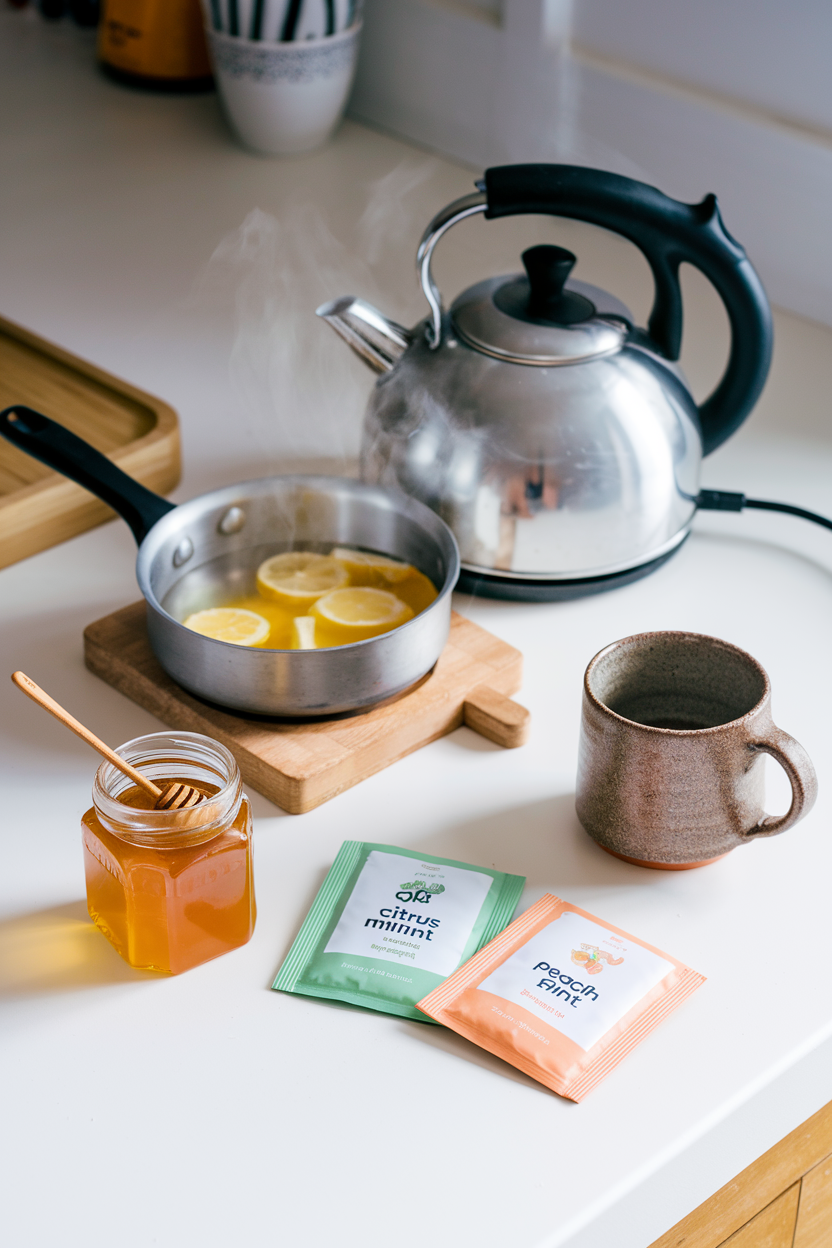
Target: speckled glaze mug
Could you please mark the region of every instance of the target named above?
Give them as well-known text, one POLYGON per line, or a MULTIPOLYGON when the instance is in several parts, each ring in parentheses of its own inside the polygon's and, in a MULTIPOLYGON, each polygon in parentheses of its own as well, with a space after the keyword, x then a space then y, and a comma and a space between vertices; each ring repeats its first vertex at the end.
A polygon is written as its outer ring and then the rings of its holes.
POLYGON ((641 866, 680 871, 716 861, 737 846, 780 833, 793 826, 811 809, 818 791, 814 768, 803 746, 772 723, 770 680, 761 665, 746 652, 717 638, 686 632, 656 632, 631 636, 607 646, 594 657, 585 672, 576 804, 577 814, 586 831, 609 853, 641 866), (792 789, 792 803, 786 815, 770 817, 763 809, 764 788, 762 754, 772 755, 787 773, 792 789))

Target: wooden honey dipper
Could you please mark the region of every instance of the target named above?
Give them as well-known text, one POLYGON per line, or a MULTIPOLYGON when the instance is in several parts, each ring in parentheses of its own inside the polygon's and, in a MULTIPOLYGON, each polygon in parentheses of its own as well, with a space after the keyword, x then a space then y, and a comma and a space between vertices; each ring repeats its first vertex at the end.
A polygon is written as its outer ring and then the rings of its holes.
POLYGON ((154 799, 156 810, 177 811, 192 807, 205 799, 196 787, 180 783, 170 784, 163 790, 123 759, 48 695, 33 681, 21 671, 15 671, 11 678, 14 684, 31 699, 51 714, 88 744, 154 799))

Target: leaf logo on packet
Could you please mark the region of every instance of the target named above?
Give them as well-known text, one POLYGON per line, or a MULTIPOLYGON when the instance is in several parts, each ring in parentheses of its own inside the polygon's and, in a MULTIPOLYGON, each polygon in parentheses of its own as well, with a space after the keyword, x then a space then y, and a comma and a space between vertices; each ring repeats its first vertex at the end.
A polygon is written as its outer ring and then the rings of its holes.
POLYGON ((413 900, 421 904, 429 903, 431 895, 445 892, 444 886, 437 884, 428 885, 423 881, 418 880, 410 883, 404 883, 400 886, 403 891, 397 892, 396 896, 398 900, 407 901, 413 900))
POLYGON ((526 878, 381 844, 348 841, 343 844, 272 986, 276 990, 344 1001, 423 1022, 431 1022, 415 1005, 485 944, 499 934, 511 920, 526 878))
POLYGON ((580 1102, 646 1035, 705 981, 704 977, 665 953, 555 896, 545 895, 417 1005, 429 1016, 503 1059, 562 1096, 580 1102))

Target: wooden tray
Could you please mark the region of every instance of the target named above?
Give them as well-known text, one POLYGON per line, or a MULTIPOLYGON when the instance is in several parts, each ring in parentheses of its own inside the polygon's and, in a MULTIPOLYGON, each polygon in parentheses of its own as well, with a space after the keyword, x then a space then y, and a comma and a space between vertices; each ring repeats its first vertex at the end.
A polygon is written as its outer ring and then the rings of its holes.
MULTIPOLYGON (((123 470, 152 489, 165 494, 177 484, 181 473, 178 416, 170 406, 0 317, 0 410, 18 402, 32 407, 63 424, 106 454, 123 470)), ((81 487, 60 476, 9 443, 0 438, 0 568, 74 536, 111 518, 114 512, 81 487)))
POLYGON ((510 748, 524 744, 528 732, 529 712, 505 696, 519 689, 522 673, 522 653, 470 621, 453 612, 449 640, 435 668, 420 684, 395 700, 354 717, 301 722, 240 715, 221 710, 186 693, 167 676, 151 652, 146 630, 144 602, 139 602, 91 624, 84 633, 86 663, 90 670, 173 728, 199 732, 224 744, 236 758, 245 782, 293 815, 308 811, 429 742, 465 724, 496 743, 510 748))

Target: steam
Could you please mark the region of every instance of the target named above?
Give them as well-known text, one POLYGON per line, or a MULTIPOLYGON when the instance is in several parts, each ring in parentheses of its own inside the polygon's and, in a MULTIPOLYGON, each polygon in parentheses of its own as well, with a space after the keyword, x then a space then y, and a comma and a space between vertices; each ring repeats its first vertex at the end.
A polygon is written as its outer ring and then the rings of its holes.
POLYGON ((264 458, 264 475, 278 470, 280 456, 300 457, 317 453, 344 458, 355 453, 356 434, 368 387, 367 380, 313 314, 320 303, 347 288, 366 286, 368 277, 361 262, 354 258, 329 229, 321 211, 312 205, 293 205, 280 220, 258 208, 250 212, 239 227, 225 237, 213 253, 206 270, 205 281, 231 294, 234 329, 229 364, 233 395, 252 451, 264 458))
POLYGON ((437 160, 428 160, 418 163, 403 161, 395 168, 372 184, 367 203, 358 224, 359 245, 361 253, 368 265, 377 266, 390 249, 410 246, 415 253, 412 237, 412 212, 408 199, 420 186, 434 175, 439 166, 437 160))
POLYGON ((339 295, 356 294, 375 303, 395 317, 401 303, 401 292, 382 290, 376 273, 395 252, 408 251, 408 273, 423 222, 412 202, 414 192, 435 173, 436 160, 405 161, 369 186, 366 205, 351 239, 338 238, 319 203, 293 202, 277 217, 256 207, 219 243, 199 280, 195 298, 227 301, 233 318, 233 336, 229 364, 237 433, 262 467, 263 476, 285 470, 285 459, 325 457, 345 464, 357 456, 364 410, 374 377, 315 315, 316 306, 339 295))

